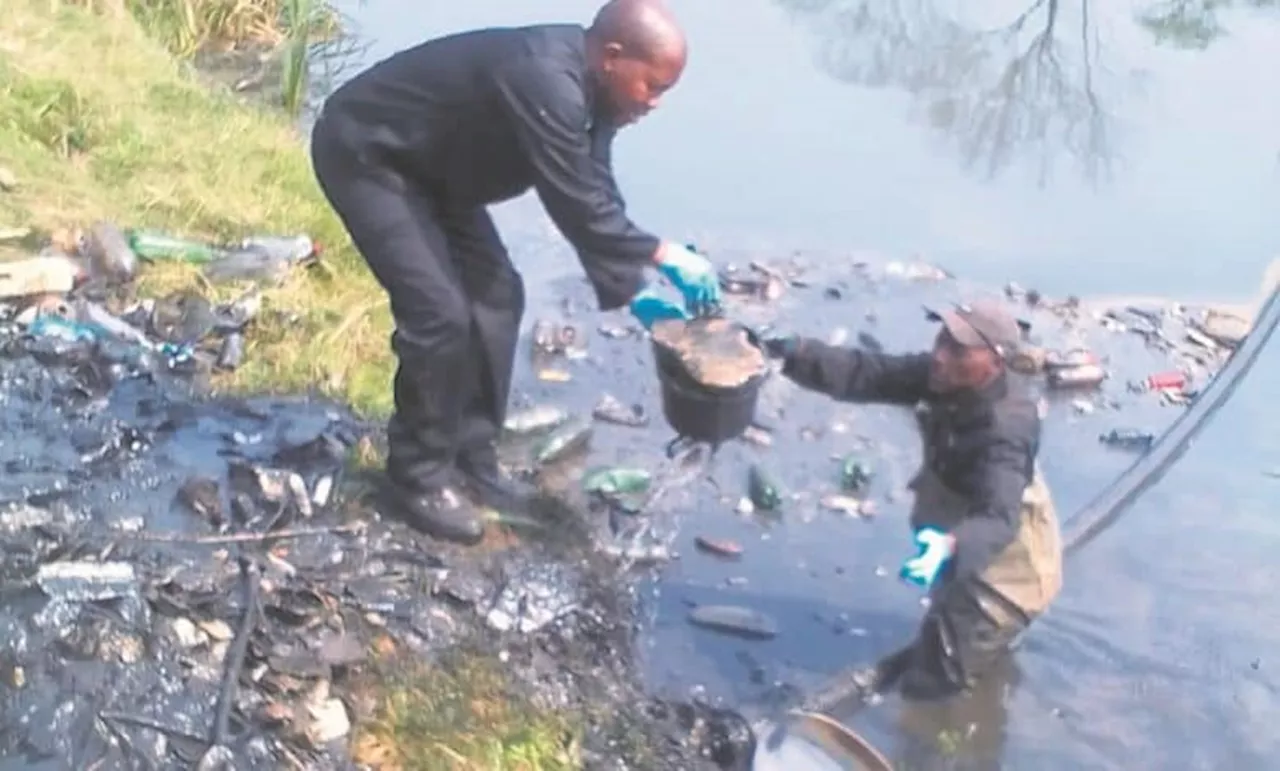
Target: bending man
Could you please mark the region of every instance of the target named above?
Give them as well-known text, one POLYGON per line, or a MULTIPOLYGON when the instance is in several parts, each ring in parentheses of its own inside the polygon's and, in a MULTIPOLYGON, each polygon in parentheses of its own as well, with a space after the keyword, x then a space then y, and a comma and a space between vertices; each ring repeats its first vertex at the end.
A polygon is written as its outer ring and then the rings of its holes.
POLYGON ((1060 590, 1062 549, 1054 505, 1036 464, 1041 428, 1040 404, 1020 376, 1005 366, 1021 340, 1017 321, 996 302, 981 301, 932 316, 943 322, 931 352, 907 355, 886 355, 829 346, 817 340, 779 336, 764 341, 771 355, 784 359, 784 374, 802 386, 844 401, 893 403, 919 407, 924 459, 911 485, 915 496, 910 522, 920 554, 904 562, 900 576, 930 590, 931 603, 914 642, 881 662, 867 685, 877 691, 898 683, 905 698, 938 699, 967 689, 983 676, 1018 634, 1047 609, 1060 590))
POLYGON ((454 485, 462 480, 483 504, 504 509, 523 507, 530 493, 499 472, 494 443, 504 418, 524 300, 524 286, 485 207, 534 188, 553 221, 575 249, 604 311, 628 306, 646 327, 658 318, 687 316, 684 308, 656 296, 647 285, 646 268, 655 267, 683 292, 687 307, 696 312, 719 301, 714 269, 704 258, 642 230, 629 220, 612 176, 610 154, 615 131, 647 114, 679 79, 686 62, 686 41, 670 12, 654 0, 614 0, 602 8, 589 29, 570 24, 475 30, 432 40, 398 53, 357 76, 328 98, 312 134, 312 155, 317 179, 366 262, 389 295, 396 328, 391 343, 399 361, 394 383, 395 411, 389 426, 388 478, 408 519, 432 535, 466 543, 478 542, 484 530, 477 512, 454 485))

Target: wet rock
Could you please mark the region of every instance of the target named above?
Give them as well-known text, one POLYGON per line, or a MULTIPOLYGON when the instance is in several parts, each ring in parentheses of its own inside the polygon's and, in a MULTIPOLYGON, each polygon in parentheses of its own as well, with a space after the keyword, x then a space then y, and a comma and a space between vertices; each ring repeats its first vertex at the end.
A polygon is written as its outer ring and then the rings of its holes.
POLYGON ((449 571, 436 587, 437 593, 464 606, 474 606, 490 596, 493 590, 492 583, 487 579, 482 577, 471 571, 449 571))
POLYGON ((725 605, 703 605, 695 608, 689 614, 689 621, 697 626, 730 635, 752 640, 765 640, 778 636, 778 627, 774 620, 762 613, 748 608, 725 605))

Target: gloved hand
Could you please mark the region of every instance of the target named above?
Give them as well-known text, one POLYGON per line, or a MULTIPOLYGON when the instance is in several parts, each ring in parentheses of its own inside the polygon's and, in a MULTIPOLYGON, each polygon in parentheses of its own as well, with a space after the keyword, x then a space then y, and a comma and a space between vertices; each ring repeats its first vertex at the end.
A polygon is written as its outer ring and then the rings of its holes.
POLYGON ((629 306, 630 311, 646 330, 650 329, 656 321, 666 319, 689 319, 689 314, 677 304, 658 295, 652 287, 647 287, 634 296, 629 306))
POLYGON ((695 316, 705 315, 715 309, 721 302, 719 279, 713 265, 704 257, 683 246, 669 242, 664 244, 658 260, 658 270, 683 294, 686 305, 695 316))
POLYGON ((943 566, 953 554, 953 538, 949 535, 933 528, 926 527, 917 532, 914 539, 920 548, 919 554, 903 563, 900 570, 900 577, 925 588, 930 587, 936 579, 943 566))
POLYGON ((749 341, 765 352, 768 357, 776 359, 784 359, 797 349, 798 339, 793 335, 776 335, 766 330, 748 328, 747 333, 749 341))

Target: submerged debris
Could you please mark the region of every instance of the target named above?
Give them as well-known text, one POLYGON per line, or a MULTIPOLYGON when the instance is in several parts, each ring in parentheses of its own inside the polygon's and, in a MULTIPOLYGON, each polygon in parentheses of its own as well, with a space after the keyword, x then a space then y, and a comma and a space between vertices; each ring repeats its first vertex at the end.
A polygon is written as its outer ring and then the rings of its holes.
POLYGON ((778 628, 775 621, 762 613, 748 608, 724 605, 704 605, 691 610, 689 617, 691 623, 712 630, 752 640, 766 640, 777 636, 778 628))

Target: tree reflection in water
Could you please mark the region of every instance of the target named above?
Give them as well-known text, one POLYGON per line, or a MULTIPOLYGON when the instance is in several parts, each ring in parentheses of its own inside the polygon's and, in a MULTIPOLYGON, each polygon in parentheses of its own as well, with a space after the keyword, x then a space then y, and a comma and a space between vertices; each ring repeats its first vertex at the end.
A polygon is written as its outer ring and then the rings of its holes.
POLYGON ((836 79, 874 88, 895 87, 912 95, 919 116, 954 139, 966 165, 993 177, 1009 166, 1021 149, 1036 151, 1040 182, 1047 181, 1056 151, 1065 150, 1077 159, 1088 182, 1107 176, 1113 161, 1109 115, 1095 89, 1094 74, 1098 67, 1098 42, 1088 0, 1037 0, 997 27, 983 28, 944 10, 939 0, 776 0, 783 8, 812 29, 817 41, 820 64, 836 79), (1067 21, 1062 5, 1068 4, 1079 14, 1067 21))
POLYGON ((1223 13, 1231 10, 1262 9, 1280 9, 1280 0, 1163 0, 1140 13, 1138 17, 1141 24, 1150 31, 1158 43, 1167 43, 1181 48, 1202 50, 1227 33, 1221 17, 1223 13))

